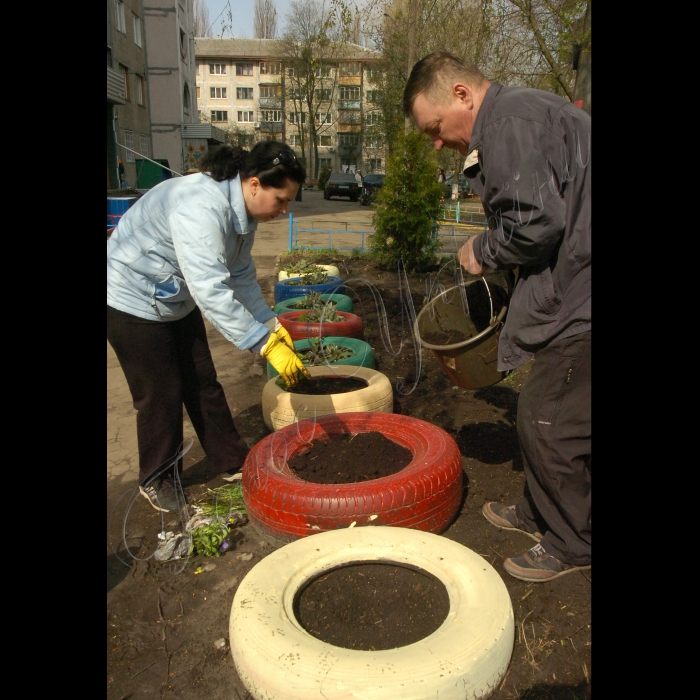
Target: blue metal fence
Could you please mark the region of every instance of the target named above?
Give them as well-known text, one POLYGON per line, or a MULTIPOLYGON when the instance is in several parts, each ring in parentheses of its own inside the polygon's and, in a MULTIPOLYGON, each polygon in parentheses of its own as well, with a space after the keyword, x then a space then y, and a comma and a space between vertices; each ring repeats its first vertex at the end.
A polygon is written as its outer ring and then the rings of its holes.
MULTIPOLYGON (((362 229, 348 228, 353 225, 367 225, 363 222, 343 222, 344 228, 319 228, 315 225, 317 221, 304 221, 304 227, 300 227, 300 223, 290 212, 289 219, 289 232, 288 245, 289 251, 300 249, 316 250, 328 248, 329 249, 350 251, 355 250, 364 251, 368 249, 365 244, 367 238, 374 233, 373 229, 362 229), (299 234, 319 234, 324 238, 326 245, 315 245, 299 244, 299 234), (359 245, 347 245, 347 236, 357 238, 359 245), (338 236, 343 236, 345 240, 343 245, 334 244, 334 236, 337 241, 338 236)), ((438 237, 442 244, 441 253, 454 253, 470 237, 477 234, 485 226, 485 222, 474 222, 474 228, 470 230, 462 219, 459 225, 455 224, 441 224, 438 237)))

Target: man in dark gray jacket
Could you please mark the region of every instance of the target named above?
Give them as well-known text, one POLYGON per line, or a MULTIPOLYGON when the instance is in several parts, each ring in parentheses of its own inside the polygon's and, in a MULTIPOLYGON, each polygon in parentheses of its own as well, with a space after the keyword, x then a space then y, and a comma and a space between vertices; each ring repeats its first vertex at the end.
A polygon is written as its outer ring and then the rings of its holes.
POLYGON ((525 498, 516 505, 486 502, 482 511, 487 520, 500 528, 524 532, 538 543, 522 555, 504 560, 506 572, 524 581, 545 581, 591 566, 590 460, 591 216, 590 116, 567 100, 547 92, 490 83, 475 66, 446 52, 435 52, 415 64, 404 91, 404 111, 432 140, 435 148, 452 147, 465 156, 464 174, 481 200, 488 219, 488 230, 466 242, 457 254, 461 265, 472 275, 481 275, 485 268, 508 270, 514 287, 505 324, 499 339, 498 370, 507 372, 535 357, 533 368, 518 398, 517 428, 528 486, 525 498))

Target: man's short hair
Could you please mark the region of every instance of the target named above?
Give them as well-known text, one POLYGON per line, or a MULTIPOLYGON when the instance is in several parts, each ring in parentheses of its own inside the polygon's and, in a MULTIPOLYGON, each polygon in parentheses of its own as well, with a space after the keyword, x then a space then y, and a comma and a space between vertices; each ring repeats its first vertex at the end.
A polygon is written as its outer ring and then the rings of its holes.
POLYGON ((403 98, 403 112, 406 117, 411 117, 413 103, 418 95, 422 94, 432 103, 442 103, 450 99, 451 86, 456 82, 463 82, 473 88, 480 88, 486 79, 476 65, 466 60, 460 58, 446 51, 437 51, 426 56, 414 65, 405 88, 403 98))

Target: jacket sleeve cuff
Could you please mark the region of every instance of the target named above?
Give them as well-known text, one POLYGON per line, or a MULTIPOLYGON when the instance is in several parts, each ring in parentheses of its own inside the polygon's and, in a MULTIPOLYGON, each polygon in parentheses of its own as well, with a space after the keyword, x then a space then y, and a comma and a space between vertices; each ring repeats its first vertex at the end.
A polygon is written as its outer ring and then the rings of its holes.
POLYGON ((248 349, 253 353, 259 353, 265 345, 270 337, 269 331, 261 340, 250 348, 248 349))

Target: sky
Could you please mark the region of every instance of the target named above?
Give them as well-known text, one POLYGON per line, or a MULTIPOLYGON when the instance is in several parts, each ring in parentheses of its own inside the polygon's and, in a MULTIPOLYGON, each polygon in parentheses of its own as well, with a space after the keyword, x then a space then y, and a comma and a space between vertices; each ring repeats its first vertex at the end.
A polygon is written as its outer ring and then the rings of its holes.
MULTIPOLYGON (((209 9, 209 19, 212 24, 212 35, 216 38, 221 37, 223 19, 228 25, 228 10, 230 6, 234 21, 233 38, 254 38, 254 0, 204 0, 209 9)), ((279 38, 284 28, 284 19, 290 7, 291 0, 273 0, 278 15, 277 20, 277 33, 279 38)), ((223 38, 232 38, 231 32, 227 30, 223 38)))

